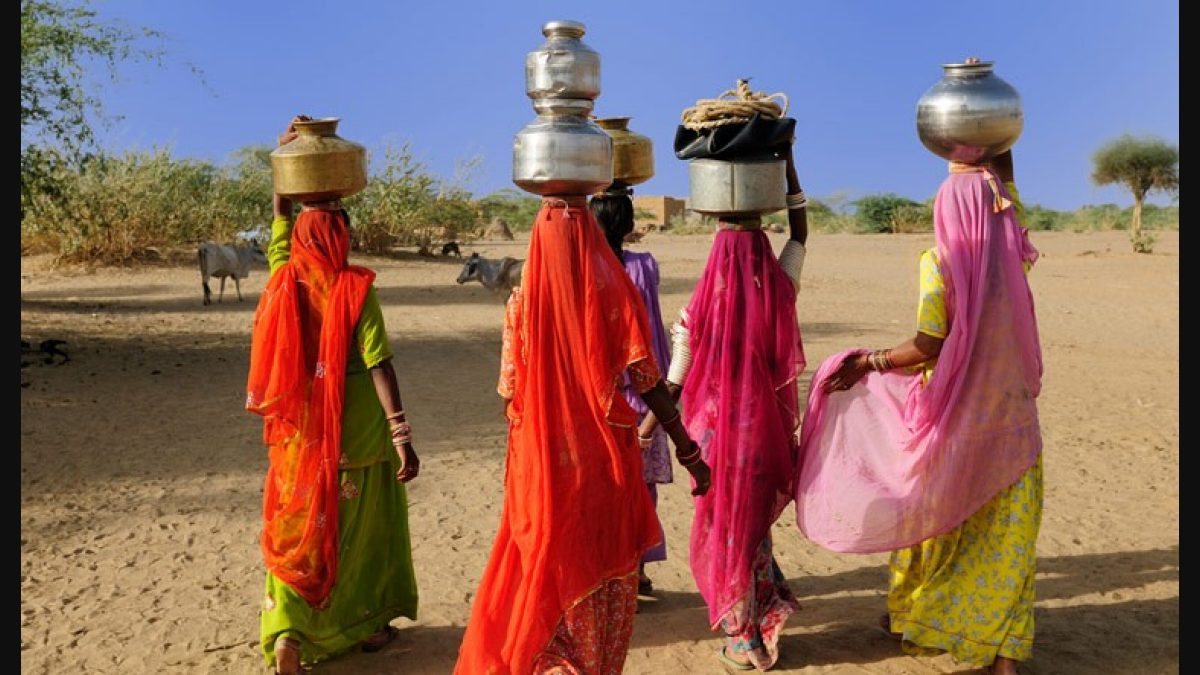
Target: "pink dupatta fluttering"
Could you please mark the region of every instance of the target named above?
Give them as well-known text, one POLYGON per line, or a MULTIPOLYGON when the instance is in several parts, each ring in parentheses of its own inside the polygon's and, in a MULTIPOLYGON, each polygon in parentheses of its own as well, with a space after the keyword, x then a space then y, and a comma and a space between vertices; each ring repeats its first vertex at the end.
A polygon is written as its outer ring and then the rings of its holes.
POLYGON ((934 219, 939 264, 945 283, 949 330, 933 374, 924 384, 920 375, 899 371, 870 373, 850 390, 824 394, 821 385, 853 350, 836 354, 825 361, 814 375, 800 441, 800 465, 795 487, 797 525, 815 543, 838 552, 869 553, 899 549, 952 530, 1017 478, 1037 460, 1042 444, 1035 400, 1040 390, 1042 363, 1033 299, 1022 266, 1038 257, 1007 203, 1007 196, 991 175, 980 170, 947 176, 936 197, 934 219))

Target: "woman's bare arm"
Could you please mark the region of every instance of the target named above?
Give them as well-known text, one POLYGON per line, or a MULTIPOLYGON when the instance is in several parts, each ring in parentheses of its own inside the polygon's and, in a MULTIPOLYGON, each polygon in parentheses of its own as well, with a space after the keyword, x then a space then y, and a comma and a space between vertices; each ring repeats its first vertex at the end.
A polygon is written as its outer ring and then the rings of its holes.
POLYGON ((404 413, 397 380, 390 357, 370 369, 370 374, 381 405, 388 420, 394 445, 402 466, 397 473, 397 479, 403 482, 408 482, 419 475, 420 462, 411 442, 411 428, 408 424, 404 413))

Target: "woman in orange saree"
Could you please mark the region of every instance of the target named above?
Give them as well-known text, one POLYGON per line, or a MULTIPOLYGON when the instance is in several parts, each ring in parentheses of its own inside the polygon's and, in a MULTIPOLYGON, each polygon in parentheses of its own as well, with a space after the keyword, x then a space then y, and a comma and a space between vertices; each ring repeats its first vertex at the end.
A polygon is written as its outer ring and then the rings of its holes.
MULTIPOLYGON (((389 622, 399 616, 416 617, 417 591, 411 557, 404 483, 417 476, 419 465, 401 403, 380 306, 372 285, 374 271, 348 264, 349 220, 339 201, 304 205, 293 227, 291 202, 277 195, 268 256, 272 273, 255 314, 246 409, 262 416, 270 463, 264 487, 262 550, 268 573, 261 617, 261 644, 265 660, 280 673, 300 673, 300 661, 318 662, 361 644, 365 651, 376 651, 395 634, 389 622)), ((279 140, 282 145, 295 135, 291 127, 279 140)))
POLYGON ((654 360, 646 312, 638 292, 606 242, 583 197, 545 200, 533 228, 522 286, 509 297, 499 392, 508 400, 509 431, 504 504, 499 531, 472 610, 455 670, 458 674, 619 673, 623 666, 635 615, 639 560, 661 539, 654 509, 643 481, 642 458, 635 427, 639 416, 621 394, 627 372, 651 409, 669 421, 664 426, 677 446, 677 459, 692 473, 695 495, 706 493, 711 479, 695 445, 686 434, 654 360))

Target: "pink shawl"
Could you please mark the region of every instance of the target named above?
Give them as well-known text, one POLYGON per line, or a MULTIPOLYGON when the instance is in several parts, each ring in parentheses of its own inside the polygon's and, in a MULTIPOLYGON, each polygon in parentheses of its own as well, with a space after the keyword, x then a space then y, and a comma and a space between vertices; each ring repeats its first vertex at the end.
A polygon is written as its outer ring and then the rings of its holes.
POLYGON ((824 395, 821 385, 854 350, 829 357, 813 376, 800 443, 800 466, 795 486, 797 524, 808 539, 837 552, 869 553, 899 549, 951 530, 1013 482, 1037 460, 1042 444, 1035 400, 1040 390, 1042 363, 1033 300, 1022 265, 1038 257, 1005 201, 1007 195, 987 172, 950 174, 939 189, 933 211, 940 268, 945 281, 949 330, 934 371, 926 384, 919 375, 899 370, 883 374, 871 373, 849 390, 824 395))
POLYGON ((711 627, 750 589, 753 557, 772 525, 792 497, 791 484, 796 458, 795 435, 799 413, 796 379, 805 364, 795 307, 795 289, 773 254, 769 240, 761 230, 718 232, 707 264, 686 311, 693 363, 684 385, 681 399, 687 431, 699 444, 714 476, 710 492, 696 499, 690 546, 690 564, 697 585, 708 606, 711 627))

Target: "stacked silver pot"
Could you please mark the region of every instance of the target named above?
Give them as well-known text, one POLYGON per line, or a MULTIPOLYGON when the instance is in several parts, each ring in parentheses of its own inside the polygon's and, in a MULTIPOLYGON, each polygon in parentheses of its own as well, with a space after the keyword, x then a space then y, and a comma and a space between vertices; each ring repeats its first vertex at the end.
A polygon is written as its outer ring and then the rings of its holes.
POLYGON ((589 119, 595 100, 600 95, 600 59, 597 53, 581 41, 586 26, 576 21, 559 20, 546 23, 541 29, 547 41, 527 54, 525 70, 526 90, 538 117, 513 137, 513 182, 523 190, 543 196, 588 195, 606 187, 613 182, 613 144, 611 136, 589 119))

